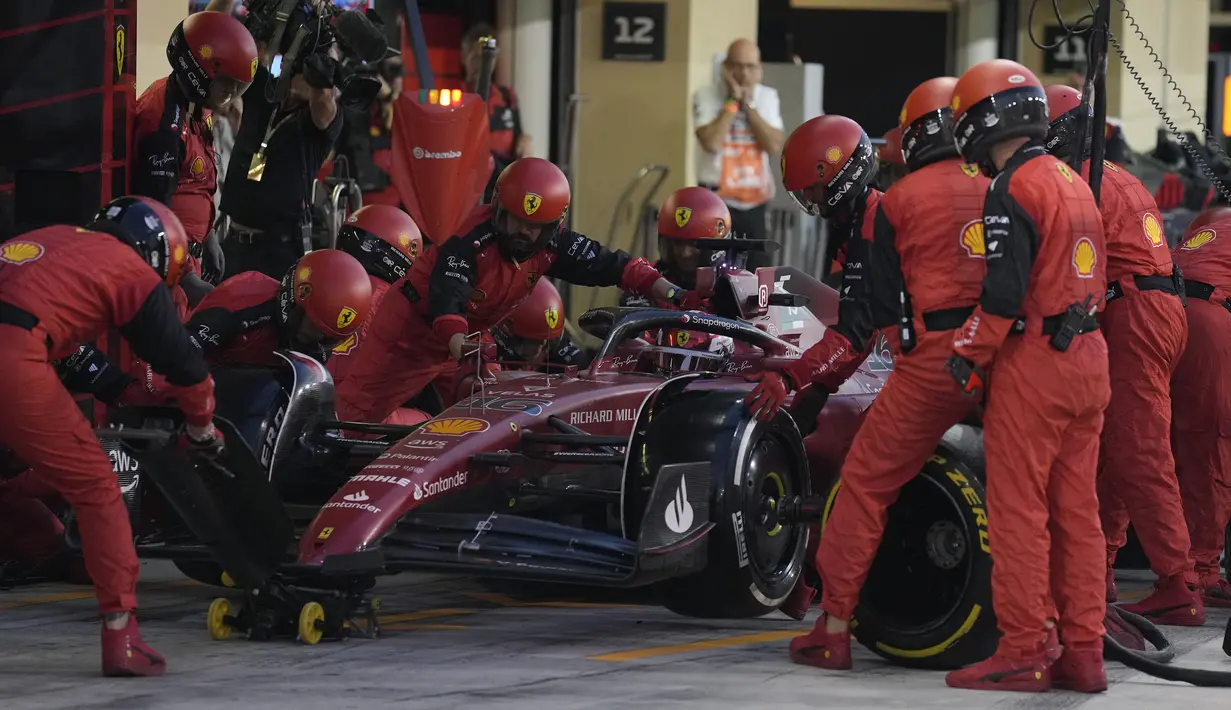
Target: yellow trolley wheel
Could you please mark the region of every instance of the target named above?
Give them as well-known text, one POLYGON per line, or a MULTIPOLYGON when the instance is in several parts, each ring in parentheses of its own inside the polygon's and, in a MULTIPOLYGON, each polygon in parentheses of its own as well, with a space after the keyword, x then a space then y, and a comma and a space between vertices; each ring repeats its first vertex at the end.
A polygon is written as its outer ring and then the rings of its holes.
POLYGON ((223 571, 220 578, 220 581, 223 586, 229 588, 235 588, 235 583, 232 577, 225 571, 223 571))
POLYGON ((323 631, 320 627, 320 623, 324 621, 325 617, 324 609, 320 603, 313 601, 305 604, 301 610, 298 621, 298 641, 308 645, 314 645, 320 642, 323 636, 323 631))
POLYGON ((232 614, 232 606, 230 600, 225 598, 215 598, 209 608, 207 618, 207 625, 211 638, 219 641, 227 639, 230 635, 232 628, 225 618, 232 614))

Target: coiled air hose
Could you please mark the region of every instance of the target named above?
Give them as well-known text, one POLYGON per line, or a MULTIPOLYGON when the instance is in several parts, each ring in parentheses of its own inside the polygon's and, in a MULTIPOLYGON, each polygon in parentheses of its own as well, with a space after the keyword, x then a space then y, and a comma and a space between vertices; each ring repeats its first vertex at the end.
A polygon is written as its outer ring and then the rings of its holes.
MULTIPOLYGON (((1070 27, 1065 23, 1056 0, 1051 3, 1058 23, 1064 34, 1051 45, 1041 44, 1033 35, 1033 17, 1038 0, 1032 0, 1027 20, 1029 38, 1036 47, 1045 50, 1057 47, 1071 36, 1090 35, 1086 82, 1083 100, 1094 98, 1094 126, 1082 125, 1077 132, 1074 153, 1080 162, 1086 135, 1092 136, 1091 188, 1097 200, 1102 164, 1102 145, 1105 141, 1105 93, 1104 74, 1107 41, 1112 44, 1124 65, 1167 126, 1216 189, 1231 203, 1231 193, 1170 117, 1128 57, 1118 39, 1110 33, 1109 18, 1111 0, 1098 0, 1097 7, 1089 0, 1090 14, 1082 17, 1070 27)), ((1185 668, 1170 665, 1176 650, 1159 629, 1146 619, 1118 607, 1108 606, 1105 621, 1104 658, 1121 663, 1140 672, 1169 681, 1183 682, 1202 687, 1231 687, 1231 672, 1185 668), (1146 641, 1156 648, 1152 652, 1146 649, 1146 641)), ((1125 21, 1145 47, 1155 65, 1206 137, 1206 144, 1225 164, 1231 162, 1167 69, 1126 6, 1125 0, 1116 0, 1125 21)), ((1231 656, 1231 622, 1229 620, 1224 640, 1224 652, 1231 656)))

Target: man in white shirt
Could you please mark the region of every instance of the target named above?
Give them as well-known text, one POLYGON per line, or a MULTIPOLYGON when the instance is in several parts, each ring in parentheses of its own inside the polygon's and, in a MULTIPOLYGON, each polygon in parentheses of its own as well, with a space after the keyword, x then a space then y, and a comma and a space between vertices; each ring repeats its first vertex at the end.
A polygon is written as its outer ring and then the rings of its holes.
MULTIPOLYGON (((722 68, 722 83, 700 88, 693 97, 693 110, 699 149, 695 154, 698 185, 717 191, 731 210, 733 237, 766 239, 766 204, 774 196, 775 181, 770 168, 770 156, 779 154, 784 138, 778 93, 775 89, 759 84, 763 74, 758 47, 749 39, 738 39, 729 46, 722 68)), ((749 269, 769 265, 769 259, 765 253, 749 254, 749 269)))

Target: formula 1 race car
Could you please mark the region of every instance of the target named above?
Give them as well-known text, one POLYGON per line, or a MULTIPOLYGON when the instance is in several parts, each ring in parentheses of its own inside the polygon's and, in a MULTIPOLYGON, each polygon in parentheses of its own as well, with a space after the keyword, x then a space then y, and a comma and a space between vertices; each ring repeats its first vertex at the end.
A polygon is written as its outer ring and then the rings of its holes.
MULTIPOLYGON (((753 617, 778 609, 808 567, 810 534, 840 493, 837 478, 846 450, 893 364, 882 341, 860 371, 826 400, 819 413, 804 411, 805 394, 768 423, 749 418, 742 401, 751 386, 742 375, 779 365, 816 341, 836 315, 837 293, 790 266, 749 273, 724 270, 710 277, 711 313, 601 307, 583 315, 578 325, 604 341, 589 370, 546 374, 513 371, 421 425, 406 427, 322 421, 300 441, 320 454, 378 456, 334 493, 298 539, 295 560, 253 586, 238 609, 222 598, 210 608, 210 631, 218 639, 235 629, 260 639, 287 632, 308 643, 361 631, 378 632, 370 591, 378 576, 409 570, 433 570, 594 586, 655 588, 664 606, 684 615, 724 618, 753 617), (717 352, 651 344, 640 336, 665 330, 731 339, 730 351, 717 352)), ((883 657, 921 667, 951 667, 989 654, 997 641, 989 594, 986 520, 977 468, 977 431, 959 426, 950 435, 890 512, 889 528, 857 615, 859 640, 883 657)))

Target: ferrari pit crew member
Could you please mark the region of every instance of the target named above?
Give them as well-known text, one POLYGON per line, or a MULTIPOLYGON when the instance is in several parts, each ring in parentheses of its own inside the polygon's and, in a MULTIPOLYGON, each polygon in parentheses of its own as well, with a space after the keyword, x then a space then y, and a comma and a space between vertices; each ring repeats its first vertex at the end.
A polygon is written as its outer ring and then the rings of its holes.
POLYGON ((907 97, 900 116, 902 155, 909 174, 897 181, 878 203, 866 272, 873 324, 885 332, 893 349, 895 366, 853 442, 841 471, 842 487, 821 539, 816 562, 823 584, 822 615, 812 632, 791 641, 791 658, 796 662, 835 670, 851 668, 849 625, 863 584, 881 541, 889 506, 897 499, 900 489, 920 471, 947 429, 967 416, 973 403, 956 390, 942 367, 952 351, 953 331, 963 325, 978 301, 986 271, 982 218, 983 200, 990 182, 976 166, 962 162, 954 145, 950 104, 956 77, 938 77, 922 83, 907 97))
MULTIPOLYGON (((411 217, 399 208, 387 205, 376 204, 363 207, 353 214, 338 233, 337 248, 358 260, 368 274, 372 291, 369 313, 375 313, 393 283, 404 277, 423 249, 422 233, 411 217)), ((358 329, 334 346, 326 365, 336 385, 346 379, 355 360, 355 354, 364 341, 372 320, 370 316, 363 320, 358 329)), ((417 409, 399 408, 383 423, 409 425, 423 421, 429 417, 417 409)))
POLYGON ((211 111, 221 109, 243 94, 254 78, 258 62, 257 48, 251 35, 241 22, 225 13, 208 11, 190 15, 177 26, 166 48, 173 74, 156 81, 139 98, 134 119, 133 191, 166 204, 179 216, 189 239, 191 253, 184 282, 192 305, 196 305, 211 286, 200 278, 203 257, 207 278, 220 279, 223 272, 222 253, 218 235, 213 234, 218 167, 214 145, 211 111))
POLYGON ((1040 692, 1052 686, 1097 693, 1107 688, 1102 659, 1105 560, 1095 484, 1103 412, 1110 399, 1106 345, 1093 314, 1106 288, 1103 226, 1098 207, 1088 186, 1061 161, 1047 154, 1048 111, 1044 87, 1025 66, 1000 58, 975 65, 960 78, 953 95, 956 143, 963 156, 995 176, 985 201, 983 217, 987 273, 978 307, 957 333, 946 368, 966 393, 977 396, 986 382, 985 374, 995 363, 984 418, 987 481, 993 598, 1002 636, 993 657, 947 675, 947 685, 962 688, 1040 692), (1048 654, 1049 616, 1058 608, 1058 634, 1064 653, 1053 663, 1048 654))
POLYGON ((759 383, 745 400, 751 411, 764 420, 772 419, 790 392, 812 384, 830 392, 836 391, 867 357, 875 334, 865 290, 864 278, 876 208, 883 194, 871 186, 877 171, 877 158, 867 133, 853 120, 833 114, 813 118, 799 126, 786 141, 782 154, 783 185, 798 205, 809 215, 821 215, 830 225, 830 255, 843 263, 838 322, 825 330, 825 334, 796 361, 781 370, 752 374, 748 379, 759 383))
MULTIPOLYGON (((658 243, 660 259, 653 265, 664 277, 686 289, 691 297, 695 293, 698 268, 716 266, 726 261, 728 254, 724 251, 696 245, 699 239, 725 239, 730 237, 731 215, 726 202, 710 189, 699 187, 686 187, 675 191, 660 207, 658 215, 658 243)), ((646 335, 647 339, 669 346, 700 350, 733 352, 732 338, 694 331, 662 331, 646 335)), ((621 295, 620 306, 651 307, 650 299, 626 292, 621 295)), ((709 304, 697 296, 680 305, 683 310, 708 310, 709 304)))
POLYGON ((1172 411, 1172 440, 1177 475, 1202 597, 1206 605, 1225 608, 1231 607, 1231 586, 1220 574, 1220 563, 1228 521, 1231 516, 1231 215, 1209 223, 1198 217, 1198 228, 1189 230, 1172 255, 1183 273, 1187 297, 1188 341, 1171 381, 1172 411))
POLYGON ((523 158, 508 166, 498 179, 492 204, 478 206, 456 235, 418 258, 407 277, 394 286, 400 293, 384 299, 347 379, 336 388, 339 418, 347 421, 380 422, 466 353, 468 333, 486 330, 504 319, 529 295, 540 277, 546 276, 588 286, 616 285, 666 301, 678 301, 680 289, 665 279, 644 259, 634 259, 622 252, 608 250, 583 235, 561 228, 572 196, 566 177, 556 166, 541 158, 523 158))
MULTIPOLYGON (((1108 347, 1111 399, 1102 430, 1098 487, 1102 525, 1106 538, 1108 592, 1115 588, 1113 564, 1117 548, 1123 545, 1130 519, 1158 579, 1156 592, 1139 603, 1123 605, 1127 610, 1163 624, 1198 626, 1204 624, 1204 609, 1200 599, 1170 441, 1171 418, 1170 381, 1185 346, 1187 327, 1179 275, 1174 270, 1159 211, 1149 190, 1125 170, 1108 161, 1102 177, 1100 207, 1106 239, 1106 269, 1108 288, 1100 323, 1108 347)), ((1058 85, 1045 86, 1051 122, 1047 142, 1050 154, 1068 160, 1077 122, 1087 120, 1090 111, 1075 88, 1058 85)), ((1089 175, 1088 159, 1083 165, 1083 174, 1089 175)))
POLYGON ((102 634, 102 668, 104 675, 160 675, 166 662, 142 640, 132 613, 137 607, 135 591, 139 568, 128 517, 108 458, 99 445, 92 427, 60 381, 50 361, 71 354, 80 343, 89 341, 116 327, 135 351, 176 387, 172 394, 186 414, 188 439, 206 445, 213 441, 213 384, 202 358, 186 333, 163 282, 177 257, 169 245, 184 240, 179 220, 166 206, 146 198, 124 197, 107 204, 85 230, 70 226, 53 226, 33 231, 0 244, 0 402, 0 444, 8 447, 59 492, 77 514, 86 566, 95 588, 104 622, 102 634))
POLYGON ((200 303, 187 323, 187 329, 212 367, 222 364, 262 365, 279 363, 274 352, 280 349, 296 350, 325 362, 331 349, 358 330, 370 312, 372 289, 368 274, 354 257, 334 249, 312 251, 301 257, 280 282, 258 272, 245 272, 227 279, 200 303))

